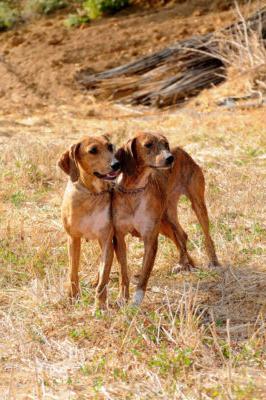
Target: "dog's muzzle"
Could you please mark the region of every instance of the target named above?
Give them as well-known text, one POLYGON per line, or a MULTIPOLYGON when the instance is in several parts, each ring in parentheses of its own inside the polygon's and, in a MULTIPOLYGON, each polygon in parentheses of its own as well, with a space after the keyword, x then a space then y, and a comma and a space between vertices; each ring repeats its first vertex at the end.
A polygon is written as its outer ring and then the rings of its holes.
POLYGON ((168 166, 172 165, 172 164, 174 160, 174 158, 171 154, 165 158, 165 164, 168 166))
POLYGON ((106 180, 110 181, 111 180, 117 179, 115 178, 119 175, 121 166, 119 161, 117 159, 113 159, 113 160, 111 163, 111 168, 112 170, 106 174, 102 174, 98 172, 94 172, 94 175, 100 179, 106 180))
POLYGON ((174 161, 174 157, 173 156, 170 152, 166 151, 164 151, 164 165, 148 165, 152 168, 157 169, 169 169, 172 165, 174 161))

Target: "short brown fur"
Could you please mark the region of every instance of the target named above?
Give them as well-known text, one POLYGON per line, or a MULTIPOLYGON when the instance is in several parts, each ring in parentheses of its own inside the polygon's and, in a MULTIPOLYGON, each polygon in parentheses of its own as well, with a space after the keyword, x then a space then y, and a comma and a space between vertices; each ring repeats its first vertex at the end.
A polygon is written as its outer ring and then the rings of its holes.
POLYGON ((119 149, 116 155, 121 164, 122 175, 114 196, 113 205, 113 217, 115 232, 115 250, 121 269, 121 279, 119 301, 127 300, 129 296, 129 281, 126 254, 125 235, 129 233, 141 237, 144 242, 144 255, 142 267, 134 299, 136 305, 140 304, 144 296, 150 274, 152 270, 157 250, 158 234, 162 233, 173 241, 180 252, 180 264, 185 269, 189 269, 195 265, 187 250, 187 235, 179 224, 177 216, 177 205, 180 195, 184 194, 189 198, 204 232, 206 248, 211 265, 219 265, 214 246, 209 231, 209 222, 207 210, 204 198, 205 183, 203 174, 201 169, 185 151, 177 147, 170 150, 168 142, 164 136, 150 133, 139 133, 135 138, 119 149), (172 164, 167 166, 167 158, 169 163, 172 157, 172 164))
POLYGON ((82 238, 96 240, 99 242, 102 251, 101 262, 97 281, 96 296, 96 306, 100 307, 104 306, 106 299, 107 285, 113 258, 113 247, 112 243, 113 235, 113 227, 111 219, 111 204, 110 183, 96 176, 97 174, 103 177, 107 176, 111 171, 111 165, 114 160, 113 149, 108 137, 104 136, 98 137, 86 137, 79 142, 71 146, 61 157, 58 163, 59 166, 70 178, 65 191, 62 207, 62 218, 65 229, 68 235, 68 242, 69 264, 70 271, 69 276, 68 291, 70 298, 76 298, 79 294, 79 281, 78 274, 80 257, 81 241, 82 238))

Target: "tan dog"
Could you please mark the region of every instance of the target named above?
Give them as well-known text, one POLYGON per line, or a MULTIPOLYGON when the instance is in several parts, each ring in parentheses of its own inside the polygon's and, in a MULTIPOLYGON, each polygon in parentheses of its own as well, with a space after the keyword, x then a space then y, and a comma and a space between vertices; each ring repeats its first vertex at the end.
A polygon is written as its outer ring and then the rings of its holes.
POLYGON ((99 137, 86 137, 79 142, 71 146, 61 157, 58 164, 63 171, 70 176, 64 195, 62 207, 62 216, 64 227, 68 235, 68 246, 70 271, 69 278, 69 295, 71 298, 79 296, 79 282, 78 273, 80 258, 81 238, 92 240, 97 239, 102 250, 101 263, 99 270, 98 281, 96 291, 96 307, 104 306, 106 299, 108 281, 113 258, 113 247, 112 243, 113 235, 113 227, 111 217, 111 204, 110 181, 115 179, 118 173, 120 166, 113 153, 113 146, 106 135, 99 137))
POLYGON ((189 199, 203 229, 207 251, 211 264, 219 265, 216 255, 214 245, 209 233, 209 222, 204 197, 205 184, 202 170, 185 151, 177 147, 170 151, 168 141, 164 136, 147 133, 141 133, 116 152, 116 158, 120 161, 122 173, 113 200, 113 217, 115 232, 115 250, 121 269, 120 300, 129 298, 129 283, 126 254, 125 235, 129 233, 141 237, 144 242, 144 254, 143 263, 133 303, 137 305, 141 303, 144 296, 150 274, 152 270, 157 250, 158 234, 161 233, 170 238, 180 251, 180 264, 186 269, 195 266, 186 249, 187 235, 179 224, 177 217, 177 204, 181 194, 185 194, 189 199))

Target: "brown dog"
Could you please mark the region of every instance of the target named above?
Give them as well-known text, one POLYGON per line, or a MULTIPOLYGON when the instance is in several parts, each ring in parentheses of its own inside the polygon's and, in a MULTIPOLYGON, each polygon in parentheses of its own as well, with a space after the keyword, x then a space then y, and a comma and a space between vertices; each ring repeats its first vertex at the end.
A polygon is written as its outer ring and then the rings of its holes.
POLYGON ((139 306, 144 296, 150 274, 152 270, 157 250, 158 234, 161 233, 173 240, 180 252, 180 263, 186 270, 194 266, 193 262, 186 249, 187 235, 179 224, 177 217, 177 205, 180 195, 184 194, 190 199, 194 210, 203 229, 207 251, 211 264, 219 265, 216 255, 214 245, 209 232, 209 222, 204 197, 205 184, 202 170, 185 151, 177 147, 170 151, 168 141, 164 136, 147 133, 141 133, 117 151, 116 158, 120 161, 122 173, 114 195, 113 204, 113 217, 115 232, 115 250, 121 269, 121 279, 119 299, 124 300, 129 298, 129 283, 126 254, 125 235, 129 233, 141 237, 144 242, 144 254, 143 263, 133 303, 139 306))
POLYGON ((61 169, 70 176, 64 195, 62 207, 62 216, 64 227, 68 235, 68 246, 70 271, 69 280, 69 294, 71 298, 78 296, 79 292, 79 282, 78 273, 80 257, 81 238, 92 239, 98 240, 102 251, 101 264, 99 269, 98 280, 96 291, 96 306, 100 307, 105 304, 107 291, 107 285, 113 258, 113 248, 112 241, 114 232, 111 217, 111 204, 110 181, 115 179, 119 171, 120 166, 113 153, 113 146, 106 135, 100 137, 86 137, 79 142, 71 146, 69 150, 62 155, 58 163, 61 169))

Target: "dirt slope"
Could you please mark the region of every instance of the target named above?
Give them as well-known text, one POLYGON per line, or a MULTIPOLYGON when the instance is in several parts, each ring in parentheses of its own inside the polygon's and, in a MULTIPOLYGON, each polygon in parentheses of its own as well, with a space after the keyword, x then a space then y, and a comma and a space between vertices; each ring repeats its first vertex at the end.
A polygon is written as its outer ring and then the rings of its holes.
POLYGON ((189 2, 185 2, 170 3, 165 7, 150 9, 137 9, 125 12, 117 16, 100 20, 76 29, 67 29, 63 22, 67 15, 66 11, 36 21, 0 35, 0 73, 2 78, 0 85, 0 105, 6 110, 16 106, 20 109, 31 106, 35 107, 54 102, 82 104, 86 100, 72 78, 78 70, 89 67, 93 71, 101 71, 107 68, 113 67, 163 48, 179 39, 212 31, 232 22, 237 16, 234 9, 228 7, 229 1, 215 2, 189 2))

